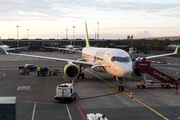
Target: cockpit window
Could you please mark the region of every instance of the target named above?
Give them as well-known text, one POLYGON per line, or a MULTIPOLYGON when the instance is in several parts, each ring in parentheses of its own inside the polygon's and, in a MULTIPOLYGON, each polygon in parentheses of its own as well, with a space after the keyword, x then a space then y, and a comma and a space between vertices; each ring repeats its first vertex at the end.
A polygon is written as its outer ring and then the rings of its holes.
POLYGON ((116 61, 117 59, 114 55, 111 59, 112 62, 116 61))
POLYGON ((119 57, 113 56, 111 59, 112 62, 116 61, 121 62, 130 62, 131 60, 131 58, 129 57, 119 57))
POLYGON ((124 58, 126 62, 130 62, 131 61, 130 57, 126 57, 124 58))
POLYGON ((122 57, 117 57, 117 61, 120 62, 125 62, 124 58, 122 57))

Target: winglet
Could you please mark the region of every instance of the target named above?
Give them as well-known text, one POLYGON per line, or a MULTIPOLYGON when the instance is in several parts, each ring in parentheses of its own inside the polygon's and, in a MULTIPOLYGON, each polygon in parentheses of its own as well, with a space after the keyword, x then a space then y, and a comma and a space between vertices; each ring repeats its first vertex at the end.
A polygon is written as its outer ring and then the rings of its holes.
POLYGON ((178 50, 178 46, 177 46, 174 52, 175 53, 177 54, 178 50))
POLYGON ((89 48, 90 47, 88 34, 87 23, 85 22, 86 34, 86 48, 89 48))
POLYGON ((3 48, 5 47, 2 47, 6 54, 8 55, 8 52, 3 48))

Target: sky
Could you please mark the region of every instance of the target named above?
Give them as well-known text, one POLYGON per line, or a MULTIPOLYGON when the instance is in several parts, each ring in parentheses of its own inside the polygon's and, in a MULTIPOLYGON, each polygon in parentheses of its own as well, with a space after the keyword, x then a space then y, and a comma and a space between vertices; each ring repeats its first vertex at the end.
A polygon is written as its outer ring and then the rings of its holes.
POLYGON ((0 0, 0 33, 1 39, 5 39, 12 38, 17 39, 17 37, 20 39, 25 38, 34 39, 38 38, 47 39, 52 38, 59 39, 66 38, 66 33, 67 33, 69 39, 73 38, 73 32, 75 37, 85 39, 85 22, 87 22, 89 38, 94 38, 98 33, 98 27, 99 29, 99 39, 122 39, 127 38, 128 35, 132 35, 136 38, 158 37, 173 36, 180 36, 180 0, 0 0))

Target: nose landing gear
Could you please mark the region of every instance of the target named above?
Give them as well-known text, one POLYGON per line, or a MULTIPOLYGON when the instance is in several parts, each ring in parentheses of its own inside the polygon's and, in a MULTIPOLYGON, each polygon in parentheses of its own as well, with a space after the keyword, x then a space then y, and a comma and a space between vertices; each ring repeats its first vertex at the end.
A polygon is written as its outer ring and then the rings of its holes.
POLYGON ((118 91, 124 91, 125 85, 126 87, 127 79, 128 78, 122 77, 124 78, 116 77, 115 77, 118 82, 118 91))

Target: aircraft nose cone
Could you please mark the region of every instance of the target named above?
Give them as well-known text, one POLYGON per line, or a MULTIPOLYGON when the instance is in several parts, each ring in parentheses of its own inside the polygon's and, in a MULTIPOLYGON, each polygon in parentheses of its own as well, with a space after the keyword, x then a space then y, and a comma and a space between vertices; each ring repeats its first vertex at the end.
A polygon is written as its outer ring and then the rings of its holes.
POLYGON ((119 69, 119 74, 120 72, 121 77, 127 77, 131 75, 132 71, 132 65, 130 64, 128 65, 123 65, 121 68, 123 69, 119 69))
POLYGON ((132 67, 127 67, 129 68, 124 68, 124 70, 122 72, 124 77, 127 77, 131 75, 132 71, 132 67))

